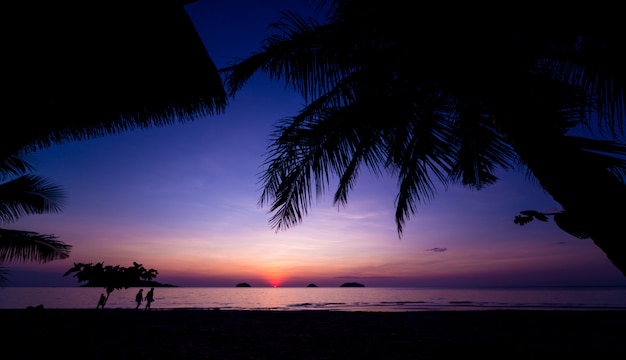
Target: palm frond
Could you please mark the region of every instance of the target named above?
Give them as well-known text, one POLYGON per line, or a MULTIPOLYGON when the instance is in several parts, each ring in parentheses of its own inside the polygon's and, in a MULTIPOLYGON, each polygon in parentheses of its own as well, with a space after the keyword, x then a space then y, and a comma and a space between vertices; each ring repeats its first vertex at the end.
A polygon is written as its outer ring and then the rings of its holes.
POLYGON ((254 73, 261 71, 267 73, 273 80, 284 80, 286 86, 300 92, 308 102, 323 95, 355 70, 353 66, 346 67, 346 59, 351 57, 353 45, 348 41, 349 37, 342 37, 334 25, 320 25, 313 19, 304 19, 292 13, 286 12, 280 21, 273 24, 269 27, 277 32, 265 40, 261 51, 255 53, 243 60, 220 70, 225 76, 225 85, 232 97, 254 73))
POLYGON ((41 263, 68 258, 72 246, 57 240, 57 237, 53 235, 43 234, 27 231, 0 229, 0 262, 23 262, 32 261, 41 263))
POLYGON ((593 120, 592 114, 601 116, 614 135, 621 128, 624 114, 624 61, 623 42, 613 34, 584 27, 570 19, 557 26, 544 17, 529 29, 524 21, 485 18, 489 26, 481 26, 480 16, 468 19, 465 6, 450 8, 448 2, 414 11, 398 0, 381 7, 369 1, 331 1, 329 23, 320 25, 288 13, 272 27, 277 32, 263 42, 262 50, 243 60, 224 69, 230 94, 234 95, 253 74, 263 72, 302 94, 307 104, 298 115, 283 122, 277 129, 265 164, 268 168, 261 177, 263 193, 258 204, 271 204, 271 223, 278 228, 287 227, 299 222, 310 207, 312 198, 326 190, 330 179, 339 179, 333 202, 345 205, 350 191, 355 185, 363 164, 375 172, 387 171, 398 178, 399 193, 396 199, 396 223, 400 236, 406 220, 417 211, 417 206, 435 196, 437 186, 454 181, 479 189, 497 181, 496 169, 513 169, 522 159, 545 189, 565 169, 568 175, 559 179, 562 188, 569 188, 568 180, 577 175, 571 165, 562 161, 569 156, 594 169, 593 176, 611 171, 624 182, 624 145, 617 143, 579 141, 568 136, 569 130, 593 120), (457 33, 431 31, 439 26, 456 22, 469 25, 457 33), (599 58, 593 58, 595 50, 602 53, 599 58))
POLYGON ((7 282, 8 282, 10 275, 10 271, 8 268, 4 267, 0 267, 0 286, 2 286, 7 282))
POLYGON ((577 148, 581 149, 586 155, 585 157, 590 164, 606 169, 622 182, 626 184, 626 144, 620 143, 615 141, 591 139, 589 138, 573 136, 566 136, 567 141, 577 148))
POLYGON ((494 183, 499 179, 494 175, 496 168, 507 169, 512 168, 515 162, 516 156, 511 146, 506 143, 500 134, 495 131, 487 115, 471 105, 455 109, 456 116, 452 119, 456 141, 458 145, 455 165, 451 168, 450 180, 478 189, 494 183))
POLYGON ((358 165, 363 161, 375 169, 383 164, 385 156, 375 144, 379 139, 369 132, 364 134, 358 124, 360 117, 348 116, 349 109, 344 109, 333 114, 327 113, 285 119, 275 132, 275 137, 267 154, 267 168, 260 179, 264 190, 259 201, 260 206, 272 202, 271 210, 275 214, 269 219, 274 228, 283 229, 300 222, 310 206, 314 196, 319 197, 325 192, 332 179, 340 179, 333 202, 345 204, 348 192, 354 184, 358 175, 358 165))
POLYGON ((561 36, 554 39, 549 52, 540 64, 551 72, 555 78, 581 88, 589 101, 588 113, 593 116, 587 117, 585 122, 588 126, 595 122, 601 129, 606 129, 614 136, 623 132, 626 113, 626 72, 623 65, 626 61, 626 55, 623 50, 623 39, 618 35, 620 27, 608 20, 601 25, 592 27, 583 27, 579 25, 561 30, 561 36))
POLYGON ((15 177, 29 172, 33 170, 34 168, 24 157, 16 155, 11 155, 4 158, 0 163, 0 181, 1 181, 9 177, 15 177))
POLYGON ((53 184, 46 178, 34 175, 23 175, 19 177, 4 183, 0 183, 0 219, 4 222, 11 222, 16 220, 23 216, 27 215, 60 212, 63 200, 65 195, 62 189, 58 186, 53 184))
POLYGON ((306 141, 299 133, 299 128, 288 125, 278 126, 275 131, 276 137, 274 144, 268 152, 265 171, 261 174, 260 181, 264 188, 259 200, 259 207, 271 203, 270 211, 275 213, 269 220, 272 228, 281 229, 286 229, 295 224, 299 223, 306 213, 312 198, 312 187, 309 181, 311 177, 310 170, 310 157, 307 153, 306 141))
POLYGON ((395 140, 393 156, 390 160, 398 170, 398 178, 399 188, 396 200, 396 212, 395 216, 398 234, 402 235, 404 222, 417 212, 417 206, 430 200, 436 193, 437 186, 434 182, 433 178, 438 180, 441 185, 446 185, 454 163, 453 152, 454 145, 451 125, 445 115, 432 110, 421 108, 413 122, 409 126, 403 141, 395 140))
POLYGON ((4 94, 2 105, 7 113, 22 114, 0 136, 0 158, 21 151, 33 151, 69 141, 78 141, 131 130, 189 121, 204 115, 220 113, 228 102, 221 78, 190 18, 185 11, 183 2, 176 0, 152 1, 132 1, 113 0, 105 2, 65 3, 42 2, 35 5, 15 1, 5 7, 7 26, 16 30, 14 34, 3 37, 4 55, 3 60, 8 70, 3 79, 4 94), (33 67, 32 59, 37 59, 37 65, 33 67))

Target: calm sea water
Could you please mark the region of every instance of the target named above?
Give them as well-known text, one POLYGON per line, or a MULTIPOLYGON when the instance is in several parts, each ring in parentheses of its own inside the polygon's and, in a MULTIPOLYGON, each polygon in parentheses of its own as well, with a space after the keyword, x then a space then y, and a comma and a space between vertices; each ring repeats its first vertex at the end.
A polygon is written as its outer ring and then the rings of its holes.
MULTIPOLYGON (((152 305, 153 310, 176 309, 180 308, 238 310, 322 310, 349 311, 411 311, 440 310, 542 309, 549 310, 626 310, 626 287, 524 288, 468 289, 400 288, 220 288, 210 287, 200 288, 179 287, 175 288, 155 288, 155 301, 152 305)), ((0 309, 19 309, 42 304, 46 308, 95 308, 103 288, 63 287, 0 287, 0 309)), ((131 288, 112 291, 105 308, 135 308, 134 298, 139 288, 131 288)))

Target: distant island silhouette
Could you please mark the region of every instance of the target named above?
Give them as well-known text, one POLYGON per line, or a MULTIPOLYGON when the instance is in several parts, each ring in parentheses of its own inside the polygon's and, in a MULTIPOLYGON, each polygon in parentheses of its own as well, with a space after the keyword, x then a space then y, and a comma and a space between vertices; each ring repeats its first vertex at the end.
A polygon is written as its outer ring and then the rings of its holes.
POLYGON ((311 283, 312 284, 308 284, 307 287, 319 287, 315 284, 311 283))
POLYGON ((239 283, 235 286, 238 287, 251 287, 251 285, 247 283, 243 282, 245 283, 239 283))
POLYGON ((344 283, 339 287, 365 287, 364 285, 356 282, 350 282, 346 283, 344 283))

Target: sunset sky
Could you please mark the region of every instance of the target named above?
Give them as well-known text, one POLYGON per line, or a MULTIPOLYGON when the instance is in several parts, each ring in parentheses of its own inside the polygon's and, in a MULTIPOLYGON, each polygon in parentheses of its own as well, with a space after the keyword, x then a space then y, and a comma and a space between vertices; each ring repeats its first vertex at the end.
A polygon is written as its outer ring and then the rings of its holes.
MULTIPOLYGON (((302 224, 278 233, 269 226, 267 209, 256 206, 261 193, 258 179, 272 126, 282 118, 296 114, 304 100, 263 76, 257 76, 233 99, 223 115, 200 118, 191 123, 139 131, 54 147, 31 155, 38 173, 64 188, 68 196, 62 213, 26 217, 3 227, 52 234, 73 247, 70 259, 43 264, 3 264, 11 270, 8 286, 79 286, 75 278, 61 276, 76 262, 131 266, 133 261, 158 270, 157 281, 182 286, 232 286, 243 281, 255 286, 305 286, 310 283, 332 287, 355 280, 368 286, 435 286, 626 285, 626 279, 591 241, 577 239, 560 230, 551 219, 547 224, 535 221, 523 227, 512 223, 519 210, 558 211, 561 207, 520 171, 501 174, 501 182, 479 192, 459 187, 441 188, 436 198, 421 207, 407 223, 402 238, 398 237, 394 220, 396 185, 393 178, 376 178, 363 172, 345 208, 332 205, 332 190, 315 204, 302 224)), ((306 1, 200 1, 185 6, 218 68, 258 50, 269 23, 277 20, 284 9, 313 15, 315 8, 306 1)))

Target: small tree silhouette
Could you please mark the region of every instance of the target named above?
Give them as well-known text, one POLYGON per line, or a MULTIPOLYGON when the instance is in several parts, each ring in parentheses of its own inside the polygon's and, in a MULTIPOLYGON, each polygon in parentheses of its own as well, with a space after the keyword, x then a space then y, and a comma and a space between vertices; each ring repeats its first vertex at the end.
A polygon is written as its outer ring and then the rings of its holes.
POLYGON ((110 295, 115 289, 120 290, 123 288, 126 289, 132 286, 140 286, 143 281, 150 281, 157 277, 158 271, 154 269, 145 269, 141 263, 133 262, 133 267, 109 266, 104 266, 103 262, 94 264, 92 263, 74 263, 74 266, 65 272, 64 276, 74 273, 73 276, 77 278, 79 283, 87 281, 85 286, 94 287, 105 287, 107 295, 105 305, 110 295))

